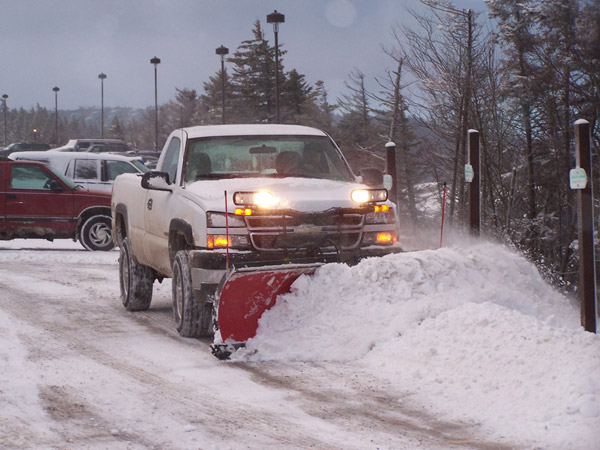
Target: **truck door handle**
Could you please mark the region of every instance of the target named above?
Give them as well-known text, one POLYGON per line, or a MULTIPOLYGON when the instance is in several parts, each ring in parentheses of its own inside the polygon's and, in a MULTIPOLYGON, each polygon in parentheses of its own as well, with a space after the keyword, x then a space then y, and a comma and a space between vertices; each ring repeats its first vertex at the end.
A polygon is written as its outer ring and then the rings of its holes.
POLYGON ((147 208, 148 210, 152 210, 153 199, 149 199, 147 203, 147 208))
POLYGON ((5 199, 12 200, 16 199, 16 194, 7 194, 5 199))

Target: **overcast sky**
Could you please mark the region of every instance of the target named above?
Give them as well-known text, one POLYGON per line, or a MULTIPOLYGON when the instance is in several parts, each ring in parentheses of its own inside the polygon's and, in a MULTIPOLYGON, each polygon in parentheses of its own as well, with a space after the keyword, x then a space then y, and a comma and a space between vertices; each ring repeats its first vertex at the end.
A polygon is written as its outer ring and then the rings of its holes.
MULTIPOLYGON (((54 85, 59 87, 59 109, 74 109, 80 106, 100 106, 100 72, 105 73, 104 90, 105 107, 124 106, 145 107, 154 105, 154 70, 149 61, 155 55, 163 61, 158 67, 158 102, 164 103, 174 98, 176 87, 203 90, 203 82, 220 69, 220 58, 214 53, 217 46, 226 45, 232 54, 243 40, 251 39, 254 20, 261 20, 267 40, 273 42, 273 30, 265 17, 275 9, 285 15, 285 23, 280 26, 279 41, 288 52, 283 62, 286 72, 295 67, 311 84, 322 79, 332 102, 338 97, 351 70, 356 66, 371 79, 390 68, 390 60, 380 49, 380 44, 389 45, 393 43, 390 33, 392 26, 406 18, 405 5, 419 6, 418 0, 0 0, 0 28, 2 36, 0 47, 0 94, 8 94, 8 108, 40 106, 54 109, 54 85)), ((455 7, 485 11, 485 6, 481 0, 455 0, 455 7)))

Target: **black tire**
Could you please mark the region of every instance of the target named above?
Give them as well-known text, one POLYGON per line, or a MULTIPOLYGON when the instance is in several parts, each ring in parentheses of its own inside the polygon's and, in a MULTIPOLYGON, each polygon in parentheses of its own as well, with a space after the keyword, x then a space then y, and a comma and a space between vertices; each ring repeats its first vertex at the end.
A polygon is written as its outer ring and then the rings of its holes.
POLYGON ((182 337, 202 337, 212 335, 212 322, 213 310, 212 303, 205 298, 197 291, 195 292, 192 286, 191 271, 188 252, 183 250, 176 253, 173 265, 172 294, 173 304, 173 314, 175 321, 177 330, 182 337))
POLYGON ((122 239, 119 261, 119 276, 121 297, 124 307, 129 311, 146 311, 150 306, 152 297, 155 274, 152 268, 136 263, 131 254, 130 245, 127 238, 122 239))
POLYGON ((114 248, 114 243, 112 239, 111 228, 111 217, 104 215, 95 215, 86 219, 81 228, 79 234, 79 239, 81 243, 87 250, 96 251, 107 251, 114 248))

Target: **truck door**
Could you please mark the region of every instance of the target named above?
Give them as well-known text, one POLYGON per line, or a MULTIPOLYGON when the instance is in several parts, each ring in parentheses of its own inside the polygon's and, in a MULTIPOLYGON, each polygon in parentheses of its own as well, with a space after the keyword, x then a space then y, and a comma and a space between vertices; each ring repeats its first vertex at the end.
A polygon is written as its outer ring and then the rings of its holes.
POLYGON ((7 187, 5 194, 5 213, 7 233, 16 237, 74 236, 76 227, 76 219, 73 219, 73 193, 49 171, 42 165, 22 163, 11 163, 8 175, 4 172, 2 176, 8 176, 8 183, 3 184, 7 187), (53 186, 57 186, 61 189, 53 190, 53 186))
MULTIPOLYGON (((146 196, 146 201, 144 219, 144 228, 146 232, 144 243, 146 257, 148 261, 155 261, 159 269, 164 273, 169 274, 171 269, 168 247, 169 230, 170 222, 170 211, 173 207, 172 202, 176 200, 172 192, 164 191, 148 190, 146 196)), ((177 170, 180 157, 182 141, 177 136, 172 138, 167 148, 161 170, 169 173, 169 180, 174 190, 178 188, 178 175, 177 170)))

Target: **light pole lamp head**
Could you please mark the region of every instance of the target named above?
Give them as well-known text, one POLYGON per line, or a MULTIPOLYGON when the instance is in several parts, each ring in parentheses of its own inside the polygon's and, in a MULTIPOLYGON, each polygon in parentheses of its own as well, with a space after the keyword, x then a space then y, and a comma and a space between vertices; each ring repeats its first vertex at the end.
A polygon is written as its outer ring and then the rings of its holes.
POLYGON ((98 75, 98 78, 102 80, 106 79, 107 77, 107 75, 103 73, 102 73, 98 75))
POLYGON ((274 12, 270 14, 267 15, 267 23, 272 23, 273 25, 274 32, 277 33, 279 28, 279 24, 285 22, 285 15, 274 10, 274 12))
POLYGON ((59 87, 54 87, 52 90, 56 93, 60 91, 59 87))
POLYGON ((151 60, 150 58, 150 63, 154 65, 155 67, 156 68, 158 64, 162 63, 161 62, 160 58, 159 58, 155 56, 151 60))
POLYGON ((229 50, 228 48, 221 45, 220 47, 216 48, 216 49, 215 53, 221 57, 221 61, 223 61, 225 56, 225 55, 229 54, 229 50))
POLYGON ((3 94, 2 97, 4 100, 5 102, 8 97, 8 95, 7 94, 3 94))

